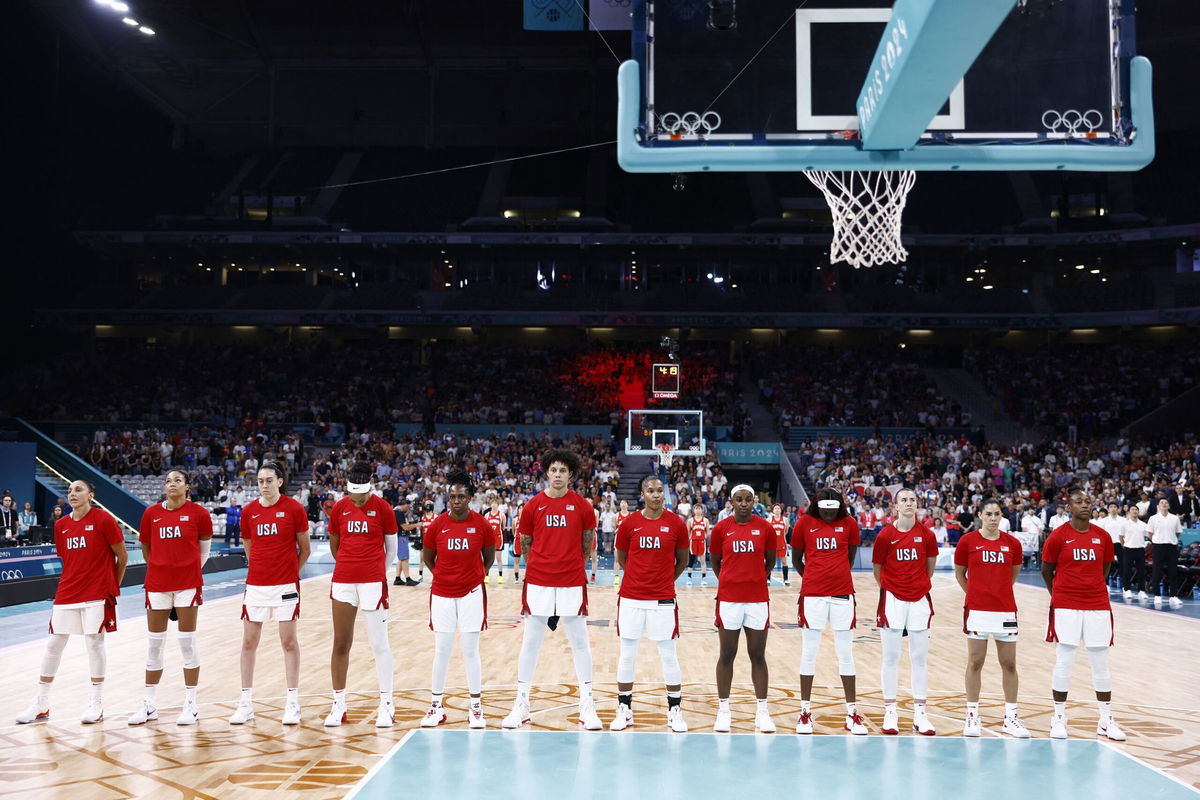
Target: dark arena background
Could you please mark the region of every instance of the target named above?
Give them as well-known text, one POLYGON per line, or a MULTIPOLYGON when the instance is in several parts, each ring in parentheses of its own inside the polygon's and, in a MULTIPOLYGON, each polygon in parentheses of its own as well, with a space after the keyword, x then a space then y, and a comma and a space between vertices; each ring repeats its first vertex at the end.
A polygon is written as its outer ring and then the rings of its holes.
MULTIPOLYGON (((1129 55, 1153 63, 1153 160, 1140 169, 920 169, 902 214, 902 257, 862 268, 830 259, 836 224, 825 197, 797 170, 631 172, 618 163, 618 66, 646 67, 651 39, 689 35, 655 56, 673 91, 710 93, 766 132, 787 131, 795 114, 793 18, 865 8, 899 14, 918 3, 798 1, 757 17, 753 0, 551 0, 278 3, 275 0, 9 0, 3 4, 5 231, 0 365, 0 798, 725 797, 732 793, 824 792, 836 796, 922 797, 951 790, 978 796, 1196 797, 1200 789, 1200 14, 1194 0, 991 0, 1011 10, 1003 41, 1021 67, 989 70, 986 86, 967 73, 967 116, 1034 87, 1068 97, 1082 66, 1066 45, 1085 14, 1113 12, 1112 45, 1089 70, 1129 83, 1129 55), (642 488, 662 481, 667 512, 705 521, 698 556, 676 570, 676 644, 682 712, 665 696, 664 662, 649 641, 634 661, 636 699, 617 685, 633 564, 615 561, 625 513, 655 517, 642 488), (573 452, 581 463, 569 485, 595 512, 583 571, 587 627, 548 629, 532 685, 518 679, 519 654, 546 617, 521 616, 540 551, 521 509, 551 493, 552 450, 573 452), (436 526, 456 514, 451 473, 466 472, 469 509, 496 517, 495 563, 481 580, 488 626, 480 634, 461 633, 439 696, 445 720, 431 706, 436 526), (876 544, 906 527, 900 490, 917 495, 916 521, 932 539, 927 703, 914 704, 908 656, 899 665, 899 698, 885 694, 888 628, 872 568, 876 544), (983 735, 963 736, 976 640, 963 635, 962 536, 989 537, 988 515, 1000 509, 1021 633, 1015 673, 987 652, 978 696, 983 735), (814 671, 801 676, 807 626, 799 598, 811 552, 791 536, 833 489, 860 537, 849 549, 853 650, 849 673, 827 633, 814 671), (784 536, 769 574, 763 633, 749 625, 730 690, 721 688, 718 580, 705 551, 713 525, 771 524, 784 536), (303 614, 277 625, 269 619, 258 647, 252 707, 247 538, 264 474, 299 504, 299 548, 310 551, 289 601, 303 614), (1064 571, 1048 557, 1053 532, 1088 523, 1102 550, 1111 536, 1112 570, 1094 569, 1113 643, 1061 665, 1065 644, 1046 641, 1054 609, 1043 575, 1064 571), (186 479, 191 515, 212 520, 201 606, 148 609, 155 592, 146 520, 174 509, 172 475, 186 479), (335 550, 350 547, 339 516, 365 495, 377 494, 400 528, 400 562, 385 563, 386 613, 360 598, 360 615, 337 587, 373 587, 378 577, 334 582, 335 550), (100 561, 80 562, 78 514, 111 515, 117 524, 100 561), (89 601, 115 613, 115 624, 64 638, 60 614, 88 623, 89 601), (95 597, 65 587, 111 579, 113 552, 129 557, 120 586, 95 597), (712 40, 738 44, 706 67, 703 84, 688 79, 712 40), (482 664, 482 692, 460 651, 474 641, 482 664), (351 492, 356 462, 367 462, 371 492, 351 492), (570 630, 587 632, 591 666, 583 668, 570 630), (750 523, 731 505, 735 487, 747 485, 750 523), (750 665, 751 635, 766 641, 764 661, 750 665), (531 535, 534 551, 516 560, 513 546, 531 535), (1094 666, 1111 671, 1111 701, 1094 666)), ((857 93, 883 22, 866 34, 813 16, 813 75, 857 93)), ((717 142, 662 118, 659 144, 719 159, 717 142)), ((1079 147, 1089 124, 1047 125, 1031 146, 1079 147)), ((925 146, 990 146, 983 138, 927 135, 925 146)), ((1123 95, 1096 113, 1121 129, 1123 95)), ((837 130, 828 141, 856 149, 857 133, 837 130)), ((940 50, 910 24, 917 53, 940 50)))

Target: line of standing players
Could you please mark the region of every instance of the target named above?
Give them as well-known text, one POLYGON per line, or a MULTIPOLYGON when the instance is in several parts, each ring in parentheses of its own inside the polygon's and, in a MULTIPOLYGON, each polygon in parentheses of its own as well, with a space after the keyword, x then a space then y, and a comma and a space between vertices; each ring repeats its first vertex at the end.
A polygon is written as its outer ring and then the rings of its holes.
MULTIPOLYGON (((753 515, 756 492, 743 483, 730 491, 732 513, 709 530, 699 509, 688 523, 666 508, 664 483, 653 474, 641 482, 642 509, 623 517, 616 531, 617 566, 624 574, 618 594, 618 707, 609 729, 619 731, 633 725, 633 680, 639 641, 648 637, 658 648, 666 691, 668 729, 685 733, 681 672, 675 645, 680 631, 675 581, 708 553, 718 584, 714 617, 719 639, 715 732, 731 730, 730 692, 736 656, 744 633, 756 700, 755 729, 776 731, 768 705, 769 575, 786 542, 786 527, 753 515)), ((586 563, 596 547, 596 517, 592 503, 569 488, 580 467, 577 455, 560 449, 543 458, 547 486, 524 505, 515 530, 527 567, 520 601, 525 622, 517 660, 517 696, 501 727, 515 729, 533 720, 530 697, 537 660, 546 632, 562 627, 571 647, 579 688, 579 723, 589 731, 603 728, 593 696, 586 563)), ((332 706, 323 723, 331 728, 347 722, 345 688, 356 615, 363 612, 380 688, 375 726, 394 726, 393 660, 387 634, 388 568, 397 556, 397 521, 392 509, 373 492, 371 464, 359 462, 348 471, 347 495, 330 510, 330 548, 336 562, 330 588, 333 628, 331 663, 332 706)), ((165 476, 165 500, 146 509, 138 537, 147 565, 145 588, 148 636, 144 699, 127 719, 134 726, 158 719, 157 699, 168 620, 177 619, 185 692, 177 725, 195 725, 200 663, 195 632, 212 529, 208 511, 188 498, 188 476, 175 470, 165 476)), ((1050 736, 1067 738, 1065 704, 1071 668, 1079 646, 1088 651, 1099 710, 1098 734, 1117 741, 1126 738, 1112 717, 1108 654, 1114 631, 1105 577, 1113 560, 1112 539, 1091 523, 1091 498, 1080 488, 1066 496, 1071 519, 1052 533, 1043 548, 1042 574, 1051 598, 1046 640, 1056 644, 1050 736)), ((497 552, 494 523, 468 507, 476 486, 466 473, 448 475, 448 509, 427 528, 421 560, 432 574, 429 625, 435 637, 431 704, 420 725, 433 728, 448 719, 442 700, 456 632, 469 680, 468 726, 485 729, 479 640, 487 625, 486 577, 497 552)), ((242 724, 254 719, 253 674, 263 623, 277 622, 288 688, 282 724, 299 725, 299 573, 309 555, 308 521, 301 505, 283 494, 284 470, 268 462, 257 473, 260 497, 243 509, 242 526, 249 567, 242 611, 241 696, 229 723, 242 724)), ((54 537, 63 566, 36 696, 17 723, 48 719, 50 688, 70 634, 83 634, 92 678, 92 697, 80 720, 88 725, 103 719, 104 633, 116 630, 115 601, 127 558, 116 520, 94 503, 94 488, 76 480, 67 491, 72 513, 57 522, 54 537)), ((831 627, 846 706, 843 728, 855 735, 869 732, 856 704, 853 632, 858 622, 852 568, 860 541, 858 526, 836 490, 821 489, 790 531, 791 563, 801 580, 797 616, 802 635, 801 711, 794 730, 804 735, 814 731, 811 696, 822 632, 831 627)), ((896 493, 897 519, 878 533, 871 558, 880 592, 875 616, 882 640, 883 734, 899 733, 898 666, 903 638, 909 639, 914 732, 935 734, 926 707, 936 539, 916 518, 917 494, 904 488, 896 493)), ((982 735, 979 695, 988 639, 995 639, 1005 698, 1004 734, 1029 738, 1017 712, 1017 608, 1012 588, 1023 564, 1021 543, 1000 529, 1001 503, 984 502, 981 529, 962 536, 954 554, 956 580, 964 591, 963 630, 967 638, 965 737, 982 735)))

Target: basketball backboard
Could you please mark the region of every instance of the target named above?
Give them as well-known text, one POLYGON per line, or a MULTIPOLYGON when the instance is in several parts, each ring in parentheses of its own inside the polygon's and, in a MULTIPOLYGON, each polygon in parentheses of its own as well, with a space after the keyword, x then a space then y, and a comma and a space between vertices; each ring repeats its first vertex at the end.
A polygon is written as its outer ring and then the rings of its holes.
POLYGON ((865 152, 860 137, 869 81, 883 54, 895 57, 882 40, 886 29, 901 47, 932 49, 944 40, 935 32, 907 43, 894 28, 892 0, 757 0, 736 4, 736 25, 727 31, 708 26, 706 10, 684 0, 633 0, 634 60, 622 66, 620 79, 619 159, 630 171, 865 169, 1137 169, 1153 157, 1152 111, 1149 102, 1150 63, 1134 58, 1132 0, 1010 0, 1011 10, 980 36, 981 51, 962 62, 969 65, 911 148, 865 152))
POLYGON ((703 411, 697 410, 658 409, 632 409, 627 412, 627 430, 625 446, 626 454, 658 457, 661 453, 657 448, 666 443, 674 446, 673 457, 686 456, 702 456, 706 454, 706 441, 704 432, 703 411))

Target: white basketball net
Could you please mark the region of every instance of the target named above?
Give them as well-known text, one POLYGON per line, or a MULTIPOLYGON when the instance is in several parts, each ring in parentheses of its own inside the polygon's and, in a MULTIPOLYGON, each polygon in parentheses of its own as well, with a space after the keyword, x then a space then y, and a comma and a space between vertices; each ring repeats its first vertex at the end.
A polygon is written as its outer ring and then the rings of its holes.
POLYGON ((908 254, 901 241, 901 221, 908 194, 915 183, 915 171, 849 172, 808 171, 804 174, 823 194, 832 213, 833 237, 830 253, 830 262, 845 262, 857 268, 900 262, 907 259, 908 254))
POLYGON ((671 465, 675 449, 674 445, 668 444, 655 445, 659 451, 659 455, 658 460, 661 467, 668 470, 671 465))

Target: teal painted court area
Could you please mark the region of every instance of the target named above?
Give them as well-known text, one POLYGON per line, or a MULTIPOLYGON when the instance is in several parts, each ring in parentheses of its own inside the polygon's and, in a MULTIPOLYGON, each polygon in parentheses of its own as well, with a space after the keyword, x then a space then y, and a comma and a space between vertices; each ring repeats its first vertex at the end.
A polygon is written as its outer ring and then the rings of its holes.
POLYGON ((768 735, 540 732, 534 731, 415 731, 395 746, 348 796, 362 800, 390 800, 412 786, 427 786, 438 799, 470 798, 540 800, 544 798, 680 797, 690 800, 793 796, 854 800, 865 797, 910 800, 940 793, 977 800, 1060 797, 1113 798, 1198 798, 1199 794, 1111 746, 1096 741, 935 738, 768 735))

